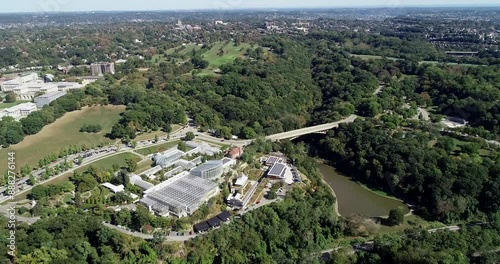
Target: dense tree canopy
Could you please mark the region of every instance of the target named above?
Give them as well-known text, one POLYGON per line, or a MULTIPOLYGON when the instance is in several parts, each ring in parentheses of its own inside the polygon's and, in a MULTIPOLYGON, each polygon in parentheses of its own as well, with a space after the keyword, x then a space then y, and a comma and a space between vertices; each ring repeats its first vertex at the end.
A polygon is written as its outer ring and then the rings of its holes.
POLYGON ((498 157, 486 157, 480 156, 476 153, 471 154, 465 153, 461 150, 456 153, 451 149, 440 143, 446 137, 436 136, 428 132, 391 130, 379 121, 367 120, 345 125, 329 133, 326 139, 322 141, 322 146, 328 154, 328 158, 342 170, 357 180, 379 186, 405 197, 411 202, 424 206, 425 212, 440 220, 453 221, 459 219, 466 219, 481 212, 492 213, 498 211, 500 202, 494 193, 490 191, 491 186, 496 186, 499 180, 500 170, 498 157))

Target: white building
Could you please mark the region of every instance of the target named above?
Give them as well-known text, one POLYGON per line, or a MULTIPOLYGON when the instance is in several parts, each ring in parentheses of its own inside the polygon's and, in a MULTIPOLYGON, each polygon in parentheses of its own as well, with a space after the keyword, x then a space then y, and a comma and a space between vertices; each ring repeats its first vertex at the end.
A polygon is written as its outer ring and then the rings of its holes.
POLYGON ((243 176, 238 177, 235 183, 234 182, 234 186, 236 186, 240 188, 243 188, 248 183, 249 177, 245 175, 241 175, 243 176))
POLYGON ((135 174, 132 174, 128 176, 131 184, 139 187, 145 191, 154 187, 154 184, 148 182, 143 180, 141 177, 135 174))
POLYGON ((175 215, 179 217, 184 217, 190 215, 200 207, 204 203, 219 193, 218 184, 192 175, 188 172, 183 172, 146 191, 143 199, 141 199, 141 203, 145 204, 151 211, 161 216, 168 216, 171 214, 175 215))
POLYGON ((101 184, 103 186, 107 188, 112 191, 112 192, 116 194, 116 193, 123 192, 125 189, 124 185, 119 185, 117 186, 112 184, 108 182, 101 184))
POLYGON ((178 166, 173 169, 169 171, 164 174, 164 177, 169 178, 174 176, 182 172, 183 171, 184 171, 183 167, 179 166, 178 166))
POLYGON ((221 152, 220 148, 210 146, 209 144, 205 143, 199 143, 191 141, 187 141, 185 145, 193 149, 189 151, 185 154, 188 155, 199 154, 203 155, 214 156, 220 153, 221 152))
POLYGON ((224 171, 223 164, 224 163, 220 160, 212 160, 205 163, 204 163, 197 167, 190 171, 192 172, 190 173, 198 177, 208 180, 216 180, 220 177, 221 177, 224 171))
POLYGON ((166 151, 161 154, 156 154, 153 156, 153 160, 154 160, 156 165, 165 168, 169 167, 175 164, 179 159, 185 155, 187 154, 182 151, 181 151, 176 148, 173 148, 166 151))
POLYGON ((0 118, 2 118, 6 116, 9 116, 13 118, 18 121, 19 120, 27 116, 31 113, 37 111, 37 107, 36 104, 32 103, 24 103, 8 108, 4 109, 0 111, 0 118))
POLYGON ((83 88, 85 86, 82 84, 80 84, 76 82, 59 82, 54 84, 58 85, 57 86, 57 90, 59 91, 63 91, 66 92, 71 90, 83 88))
POLYGON ((36 97, 34 100, 38 108, 42 108, 46 105, 48 105, 53 101, 67 94, 65 93, 67 92, 60 91, 56 91, 54 92, 46 93, 46 94, 36 97))
POLYGON ((38 74, 36 73, 28 73, 30 74, 25 74, 17 77, 11 80, 6 81, 2 84, 1 88, 3 92, 10 92, 15 88, 22 85, 27 83, 36 82, 38 79, 38 74))

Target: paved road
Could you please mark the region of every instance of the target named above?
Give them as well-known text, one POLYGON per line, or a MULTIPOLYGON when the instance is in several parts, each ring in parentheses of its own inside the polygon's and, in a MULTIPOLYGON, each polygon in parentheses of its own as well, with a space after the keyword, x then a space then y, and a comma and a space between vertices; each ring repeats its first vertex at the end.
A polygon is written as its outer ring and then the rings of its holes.
MULTIPOLYGON (((420 115, 421 115, 423 120, 428 121, 430 120, 430 113, 425 109, 419 107, 418 109, 417 107, 417 110, 419 114, 420 115)), ((418 116, 417 117, 418 119, 418 116)))
POLYGON ((352 115, 340 121, 319 125, 300 129, 286 132, 268 136, 267 135, 266 139, 274 141, 278 141, 280 140, 292 138, 304 135, 323 131, 338 127, 340 124, 345 123, 351 123, 355 121, 358 117, 357 115, 352 115))
POLYGON ((382 92, 385 87, 384 85, 379 85, 379 86, 374 93, 374 95, 378 95, 382 92))
MULTIPOLYGON (((103 223, 103 225, 109 228, 116 230, 121 233, 140 238, 147 240, 149 240, 153 239, 153 235, 140 233, 141 232, 131 231, 127 230, 108 223, 103 223)), ((199 234, 194 234, 196 235, 188 235, 182 236, 172 235, 166 236, 166 241, 168 241, 183 242, 196 237, 199 234)))
MULTIPOLYGON (((432 233, 441 230, 447 230, 451 231, 456 232, 460 230, 460 227, 456 226, 447 226, 445 227, 432 229, 426 230, 430 233, 432 233)), ((329 248, 331 249, 326 249, 318 253, 321 255, 334 252, 332 251, 337 251, 340 249, 348 247, 346 246, 339 246, 341 247, 329 248)), ((366 245, 367 244, 372 244, 375 242, 373 241, 368 241, 363 243, 366 245)), ((353 249, 352 253, 356 252, 353 249)))
POLYGON ((458 231, 460 230, 460 227, 458 226, 447 226, 445 227, 432 229, 426 230, 430 233, 433 233, 440 230, 458 231))
MULTIPOLYGON (((137 154, 131 149, 123 149, 121 150, 110 154, 106 154, 98 157, 97 156, 92 158, 92 159, 84 161, 81 165, 75 167, 69 170, 54 176, 44 181, 37 183, 37 185, 46 183, 56 179, 68 173, 72 173, 77 170, 83 167, 104 159, 121 154, 126 153, 137 154)), ((32 186, 29 187, 17 193, 16 194, 15 196, 18 196, 30 191, 34 187, 32 186)), ((0 199, 0 203, 2 203, 8 200, 9 200, 10 196, 5 196, 1 198, 0 199)))
MULTIPOLYGON (((29 224, 29 225, 33 224, 39 220, 41 218, 39 217, 25 217, 17 215, 16 216, 16 220, 20 222, 24 222, 29 224)), ((0 213, 6 215, 4 216, 9 217, 9 212, 10 206, 11 204, 15 206, 16 205, 12 203, 8 203, 4 205, 0 205, 0 213)))

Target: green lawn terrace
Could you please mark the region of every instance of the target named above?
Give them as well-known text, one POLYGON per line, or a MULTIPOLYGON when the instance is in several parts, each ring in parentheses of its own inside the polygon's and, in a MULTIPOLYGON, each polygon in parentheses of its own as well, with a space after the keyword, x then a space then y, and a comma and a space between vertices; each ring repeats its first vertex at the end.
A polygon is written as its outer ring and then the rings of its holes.
MULTIPOLYGON (((196 75, 207 75, 216 74, 218 71, 220 66, 234 62, 238 58, 244 59, 247 58, 246 53, 248 49, 255 49, 259 47, 258 45, 253 45, 249 43, 242 43, 238 45, 233 41, 227 42, 216 42, 212 44, 210 49, 202 54, 201 58, 209 63, 208 67, 197 72, 196 75)), ((168 62, 169 58, 179 64, 189 61, 193 54, 203 48, 204 44, 187 43, 189 44, 182 44, 181 46, 167 50, 164 55, 160 54, 154 55, 151 62, 157 65, 163 62, 168 62)), ((185 74, 190 76, 191 73, 185 74)), ((267 49, 263 49, 266 53, 267 49)))

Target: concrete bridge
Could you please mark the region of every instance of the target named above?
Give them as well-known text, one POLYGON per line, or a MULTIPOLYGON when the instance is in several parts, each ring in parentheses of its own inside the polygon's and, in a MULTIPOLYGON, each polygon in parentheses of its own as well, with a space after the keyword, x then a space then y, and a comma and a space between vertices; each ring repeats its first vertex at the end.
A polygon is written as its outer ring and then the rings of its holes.
POLYGON ((297 137, 309 134, 318 133, 323 133, 328 130, 335 128, 337 128, 340 124, 345 123, 351 123, 355 121, 358 117, 357 115, 352 115, 340 121, 310 127, 304 128, 272 135, 266 137, 267 140, 276 141, 280 141, 280 140, 297 138, 297 137))

